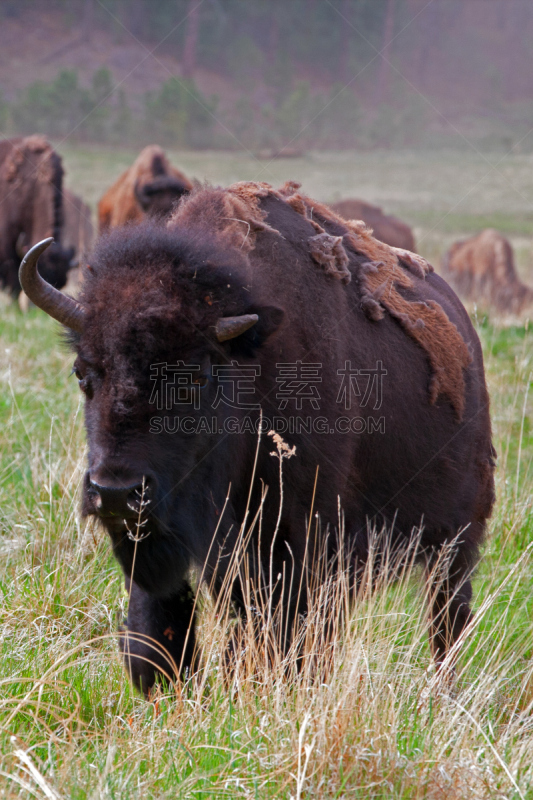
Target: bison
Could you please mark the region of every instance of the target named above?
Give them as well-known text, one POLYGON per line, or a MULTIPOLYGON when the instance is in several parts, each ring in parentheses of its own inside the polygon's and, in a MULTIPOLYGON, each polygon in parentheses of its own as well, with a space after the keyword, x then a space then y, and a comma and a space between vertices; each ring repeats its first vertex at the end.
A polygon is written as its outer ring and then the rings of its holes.
POLYGON ((65 246, 75 250, 75 263, 82 265, 88 258, 92 248, 94 234, 94 230, 91 218, 91 209, 81 198, 65 188, 63 192, 64 200, 63 199, 64 214, 63 241, 65 246))
POLYGON ((75 251, 75 256, 71 262, 72 268, 69 273, 65 291, 74 295, 78 293, 88 259, 92 248, 94 237, 94 230, 91 218, 91 208, 79 197, 65 188, 64 193, 64 219, 63 240, 65 245, 70 247, 75 251))
MULTIPOLYGON (((324 545, 332 560, 338 548, 340 507, 355 590, 370 553, 371 530, 387 531, 380 544, 388 553, 400 552, 418 535, 417 558, 429 575, 443 548, 451 548, 446 579, 433 594, 429 637, 435 658, 440 665, 470 620, 471 576, 494 500, 494 453, 481 347, 468 315, 452 290, 423 259, 375 240, 363 223, 349 222, 299 192, 299 184, 289 183, 277 190, 264 183, 241 182, 227 188, 202 187, 182 201, 166 227, 150 222, 116 230, 98 242, 78 302, 57 292, 36 274, 37 259, 50 242, 35 247, 21 265, 21 281, 32 301, 67 328, 75 355, 74 371, 84 396, 89 465, 83 483, 82 512, 103 523, 132 593, 125 627, 130 638, 125 661, 136 686, 146 692, 168 668, 163 650, 184 670, 194 668, 194 595, 189 582, 190 566, 201 565, 203 578, 220 591, 247 509, 261 503, 261 487, 268 486, 259 532, 254 529, 249 540, 251 585, 274 592, 268 574, 294 576, 274 591, 291 620, 305 618, 307 595, 296 588, 315 565, 306 556, 324 545), (281 430, 293 457, 284 464, 285 495, 281 504, 277 461, 268 435, 258 441, 257 429, 281 430), (316 527, 307 520, 312 505, 316 527)), ((235 607, 244 613, 248 596, 238 574, 231 585, 235 607)))
POLYGON ((478 234, 454 243, 442 259, 441 270, 444 276, 459 294, 466 299, 474 301, 483 306, 491 306, 502 312, 519 313, 526 307, 533 305, 533 290, 521 282, 516 271, 512 246, 504 236, 494 229, 487 229, 478 234))
POLYGON ((54 243, 43 256, 40 266, 41 273, 47 281, 58 289, 65 285, 71 260, 74 254, 73 249, 62 247, 62 231, 64 211, 62 189, 63 171, 61 158, 43 136, 34 135, 28 137, 11 139, 0 142, 0 195, 3 201, 0 219, 0 284, 16 298, 20 293, 18 270, 21 248, 27 248, 45 237, 53 237, 54 243))
POLYGON ((373 235, 380 241, 395 247, 399 247, 414 252, 416 247, 413 232, 409 226, 394 216, 385 214, 380 207, 371 204, 357 199, 346 199, 329 205, 339 215, 345 219, 361 220, 372 229, 373 235))
POLYGON ((135 161, 117 180, 108 190, 100 200, 98 206, 98 218, 99 232, 128 223, 138 223, 148 216, 163 218, 169 215, 177 201, 185 194, 191 191, 192 185, 183 173, 170 164, 163 150, 154 144, 144 148, 135 161))

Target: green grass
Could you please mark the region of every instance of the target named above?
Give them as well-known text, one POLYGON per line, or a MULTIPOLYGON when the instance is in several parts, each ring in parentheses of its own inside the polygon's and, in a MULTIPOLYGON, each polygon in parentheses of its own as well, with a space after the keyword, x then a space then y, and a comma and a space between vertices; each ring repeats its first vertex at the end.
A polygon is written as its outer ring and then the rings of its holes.
MULTIPOLYGON (((251 642, 229 688, 220 669, 227 623, 206 597, 202 600, 201 637, 204 644, 204 668, 198 678, 182 689, 163 691, 150 704, 134 694, 122 668, 115 633, 127 605, 122 579, 105 536, 79 518, 78 501, 85 456, 83 423, 76 380, 69 375, 73 359, 57 337, 57 325, 35 309, 24 317, 4 299, 0 308, 0 551, 0 642, 3 669, 0 679, 0 793, 2 797, 113 798, 400 798, 533 798, 533 599, 532 594, 533 394, 531 390, 533 334, 526 323, 506 328, 498 318, 474 317, 484 350, 498 460, 496 507, 474 589, 475 626, 461 650, 459 674, 452 688, 437 677, 431 667, 421 584, 409 576, 356 604, 348 629, 339 637, 330 672, 324 684, 313 671, 288 681, 286 664, 268 665, 251 642)), ((84 187, 93 184, 93 196, 129 162, 131 154, 65 151, 67 167, 84 187)), ((253 177, 254 162, 234 155, 188 154, 187 169, 194 175, 224 182, 242 167, 241 177, 253 177)), ((412 154, 388 155, 373 192, 392 195, 402 174, 432 168, 444 175, 448 157, 429 156, 419 165, 412 154)), ((275 162, 276 181, 305 172, 324 192, 343 167, 334 155, 294 164, 275 162)), ((441 209, 436 190, 429 200, 426 220, 437 219, 441 209)), ((365 155, 365 171, 378 166, 378 155, 365 155)), ((448 233, 442 225, 434 233, 444 242, 448 233)), ((410 198, 413 214, 427 213, 410 198)), ((319 627, 324 607, 315 610, 319 627)))
POLYGON ((458 234, 469 235, 480 232, 486 228, 494 228, 507 236, 526 236, 531 237, 533 233, 533 214, 508 214, 496 211, 483 214, 474 214, 429 210, 425 211, 410 211, 409 216, 410 224, 423 229, 436 230, 448 234, 458 234))

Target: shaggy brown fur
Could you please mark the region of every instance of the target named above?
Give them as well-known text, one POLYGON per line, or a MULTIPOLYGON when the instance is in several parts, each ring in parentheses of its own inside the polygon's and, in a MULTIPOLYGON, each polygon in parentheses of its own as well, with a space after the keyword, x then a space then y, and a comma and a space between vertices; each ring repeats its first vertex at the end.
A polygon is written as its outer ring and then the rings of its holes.
POLYGON ((34 200, 35 204, 42 205, 41 219, 38 224, 39 229, 45 231, 45 235, 37 234, 32 238, 37 239, 52 235, 57 241, 63 220, 61 196, 63 171, 60 159, 48 141, 42 135, 32 135, 19 140, 11 140, 14 146, 10 148, 2 167, 2 176, 12 190, 20 189, 27 178, 27 167, 31 162, 38 196, 34 200), (47 200, 52 188, 52 202, 40 203, 42 197, 47 200))
POLYGON ((397 319, 407 333, 421 345, 428 355, 433 369, 433 374, 430 386, 430 399, 433 404, 441 392, 448 397, 453 406, 458 418, 462 418, 464 407, 464 384, 463 371, 469 365, 471 358, 468 348, 456 327, 449 319, 439 304, 433 301, 420 302, 407 299, 401 292, 413 288, 413 282, 410 276, 389 259, 389 263, 382 260, 370 262, 363 281, 365 288, 380 308, 384 308, 397 319))
POLYGON ((529 306, 533 304, 533 290, 521 282, 516 271, 513 252, 510 242, 495 229, 486 229, 477 235, 454 243, 444 257, 441 265, 443 274, 460 295, 483 306, 491 306, 502 312, 519 313, 529 306))
POLYGON ((323 222, 344 225, 349 229, 344 237, 353 250, 367 256, 368 260, 359 274, 363 308, 371 318, 377 321, 382 318, 384 308, 397 319, 407 333, 421 345, 429 356, 433 371, 430 387, 430 401, 434 404, 441 393, 448 397, 458 418, 462 418, 464 407, 464 385, 463 370, 469 365, 471 358, 468 348, 456 327, 449 319, 441 307, 435 301, 421 302, 409 300, 401 291, 413 289, 413 281, 405 268, 422 278, 433 269, 423 258, 413 258, 398 248, 392 248, 377 240, 366 226, 357 221, 345 221, 334 211, 299 194, 295 184, 286 184, 280 191, 290 205, 307 216, 318 215, 323 222))
POLYGON ((250 252, 255 246, 256 236, 259 231, 275 232, 265 221, 266 213, 260 209, 260 201, 269 195, 271 188, 267 183, 239 182, 226 189, 218 188, 205 190, 200 187, 190 196, 187 202, 180 205, 169 220, 169 226, 178 226, 188 228, 206 228, 222 242, 225 247, 234 247, 246 253, 250 252), (210 192, 207 199, 205 191, 210 192))
POLYGON ((289 181, 276 191, 266 183, 241 182, 224 189, 201 190, 179 207, 168 224, 187 228, 205 226, 219 235, 225 246, 234 246, 246 252, 253 251, 258 231, 276 232, 265 221, 266 215, 260 204, 268 196, 277 197, 306 219, 315 233, 308 238, 309 252, 315 262, 324 268, 324 273, 349 284, 353 272, 348 268, 354 254, 362 255, 365 261, 354 271, 360 287, 361 306, 369 318, 379 322, 387 311, 427 353, 432 367, 432 377, 429 389, 430 401, 435 403, 440 393, 446 395, 452 404, 458 419, 462 418, 464 407, 464 384, 463 371, 471 361, 469 350, 459 332, 439 304, 433 301, 422 302, 409 299, 406 293, 414 288, 413 277, 423 279, 433 269, 424 259, 378 241, 361 221, 345 221, 327 206, 312 200, 299 192, 300 185, 289 181))
MULTIPOLYGON (((494 499, 490 418, 480 342, 466 312, 448 285, 419 258, 376 241, 361 221, 348 223, 289 184, 279 190, 246 181, 226 189, 200 188, 180 204, 167 226, 151 223, 114 230, 96 246, 80 299, 85 314, 72 341, 77 354, 75 370, 86 399, 85 412, 89 465, 83 487, 83 514, 97 516, 108 531, 131 591, 126 629, 136 635, 125 650, 126 662, 136 684, 147 693, 166 662, 147 642, 159 642, 184 669, 194 670, 194 596, 187 577, 195 564, 214 591, 224 584, 247 510, 261 508, 261 527, 250 531, 249 585, 287 610, 287 632, 306 609, 307 593, 295 589, 317 565, 306 560, 322 544, 333 565, 340 536, 350 554, 347 573, 355 586, 370 557, 369 529, 388 532, 378 541, 377 565, 402 552, 420 528, 417 560, 425 569, 434 598, 430 612, 430 637, 435 658, 440 663, 470 621, 471 575, 494 499), (302 405, 287 403, 281 368, 317 367, 319 390, 302 405), (167 398, 163 411, 156 397, 169 383, 152 369, 177 363, 191 370, 189 389, 198 406, 167 398), (254 409, 237 402, 220 403, 223 371, 238 368, 254 374, 254 409), (296 448, 296 457, 284 464, 282 501, 278 465, 268 436, 258 440, 255 425, 260 419, 287 432, 287 445, 296 448), (216 333, 223 318, 244 316, 257 322, 232 339, 221 341, 216 333), (443 585, 435 586, 428 574, 444 545, 455 546, 443 585), (175 421, 201 422, 207 412, 216 421, 212 429, 177 430, 175 421), (327 428, 289 427, 299 409, 327 428), (143 538, 138 547, 126 533, 142 513, 143 538), (295 576, 268 588, 268 574, 295 576), (367 393, 351 382, 355 376, 368 375, 367 393), (230 421, 239 423, 239 434, 225 435, 223 426, 230 421), (308 526, 310 504, 317 514, 317 525, 308 526), (383 391, 373 392, 374 379, 380 373, 383 391), (171 627, 175 634, 171 643, 164 632, 171 627)), ((231 578, 231 596, 238 614, 251 606, 243 581, 231 578)))
POLYGON ((412 251, 416 249, 414 234, 409 226, 394 216, 385 214, 381 208, 358 199, 346 199, 329 205, 333 210, 343 218, 347 220, 362 220, 373 232, 375 238, 389 245, 412 251))
POLYGON ((61 158, 42 135, 33 135, 23 138, 5 140, 0 143, 0 196, 4 200, 0 217, 0 283, 16 297, 19 293, 18 271, 21 245, 27 248, 45 238, 52 236, 56 242, 45 254, 41 260, 40 268, 43 275, 59 289, 65 284, 70 261, 73 253, 62 248, 63 210, 62 183, 63 171, 61 158))
POLYGON ((182 172, 171 165, 164 151, 158 145, 151 145, 144 148, 135 161, 104 194, 98 205, 98 222, 99 232, 128 223, 138 223, 153 213, 164 216, 171 212, 173 203, 183 194, 190 192, 193 185, 182 172), (168 192, 163 205, 157 205, 156 201, 161 192, 156 191, 154 195, 154 206, 152 211, 149 204, 144 210, 139 201, 139 193, 152 187, 157 188, 157 181, 163 178, 173 179, 175 183, 174 191, 168 192))

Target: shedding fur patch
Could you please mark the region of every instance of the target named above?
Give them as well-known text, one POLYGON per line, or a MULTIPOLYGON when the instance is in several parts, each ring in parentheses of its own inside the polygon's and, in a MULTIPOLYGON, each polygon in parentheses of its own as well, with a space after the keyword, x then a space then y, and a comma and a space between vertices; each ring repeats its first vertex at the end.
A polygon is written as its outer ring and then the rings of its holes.
POLYGON ((326 274, 331 275, 345 283, 349 283, 351 279, 351 274, 347 268, 349 261, 343 245, 341 236, 333 236, 324 231, 309 239, 310 251, 311 255, 316 262, 324 267, 326 274))
POLYGON ((306 218, 318 234, 309 238, 310 253, 315 262, 324 267, 324 272, 346 284, 351 281, 352 275, 348 268, 349 258, 343 245, 343 236, 335 236, 329 233, 313 216, 315 205, 313 201, 298 192, 300 184, 289 180, 275 193, 278 197, 286 202, 294 210, 306 218))
POLYGON ((233 247, 247 253, 254 249, 257 233, 266 231, 280 235, 279 232, 272 228, 265 222, 266 214, 260 207, 260 200, 269 194, 271 188, 267 183, 239 182, 226 189, 217 188, 206 190, 202 187, 195 190, 177 209, 168 222, 168 227, 179 226, 194 227, 205 226, 222 240, 225 246, 233 247))
POLYGON ((429 358, 432 374, 429 390, 430 402, 434 404, 441 393, 447 396, 459 421, 464 413, 465 389, 463 371, 472 361, 467 345, 458 330, 438 303, 405 299, 400 290, 414 288, 413 278, 422 281, 433 269, 425 259, 409 251, 389 246, 375 239, 363 221, 345 220, 325 205, 317 202, 300 193, 300 184, 289 181, 276 191, 267 183, 241 182, 224 189, 198 189, 180 205, 170 220, 168 225, 205 226, 221 238, 224 243, 247 253, 253 250, 257 234, 261 232, 281 234, 267 224, 266 215, 260 204, 263 198, 274 195, 307 220, 315 233, 308 238, 310 255, 326 274, 346 284, 354 277, 358 280, 361 307, 368 318, 377 322, 387 313, 399 323, 405 332, 423 348, 429 358), (350 251, 364 258, 363 263, 350 268, 350 251))
POLYGON ((468 366, 472 359, 467 346, 457 328, 450 320, 441 306, 434 301, 411 301, 402 296, 398 288, 411 288, 413 284, 411 278, 397 266, 392 266, 378 262, 375 269, 367 269, 362 282, 367 292, 383 308, 400 323, 408 335, 416 341, 426 352, 430 361, 433 373, 430 384, 430 402, 434 404, 441 393, 448 397, 459 421, 464 413, 465 386, 463 372, 468 366))
POLYGON ((440 393, 447 396, 459 421, 464 413, 465 387, 463 372, 472 361, 469 350, 458 330, 438 303, 407 300, 398 289, 402 288, 409 289, 414 287, 412 276, 423 280, 433 269, 425 259, 409 251, 389 246, 375 239, 363 221, 346 221, 328 207, 299 193, 299 184, 288 182, 279 190, 279 194, 292 207, 323 230, 328 222, 348 230, 342 237, 329 237, 341 241, 336 244, 337 255, 344 251, 343 266, 347 270, 348 258, 341 240, 352 249, 368 257, 360 269, 358 275, 361 297, 361 307, 369 319, 378 321, 382 319, 386 311, 397 320, 407 334, 423 348, 429 358, 432 370, 432 376, 429 389, 430 403, 435 403, 440 393))

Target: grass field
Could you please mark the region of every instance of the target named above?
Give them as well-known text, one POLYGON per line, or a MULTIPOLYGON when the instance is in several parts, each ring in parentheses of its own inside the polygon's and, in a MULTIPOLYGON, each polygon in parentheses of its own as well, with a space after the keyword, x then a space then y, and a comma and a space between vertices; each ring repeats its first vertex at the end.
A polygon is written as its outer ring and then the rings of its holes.
MULTIPOLYGON (((510 238, 516 251, 518 269, 524 279, 533 281, 533 155, 514 155, 466 153, 451 151, 421 153, 388 151, 330 153, 313 151, 303 158, 268 161, 258 160, 253 155, 213 152, 169 151, 170 159, 191 177, 223 185, 240 180, 262 180, 278 186, 288 179, 301 181, 304 189, 310 196, 327 202, 347 197, 358 197, 382 206, 389 213, 395 213, 414 227, 420 251, 437 265, 444 250, 456 239, 487 227, 495 227, 510 238)), ((63 147, 61 151, 65 163, 67 185, 82 195, 94 210, 101 194, 135 158, 136 151, 112 151, 94 147, 86 149, 63 147)))
MULTIPOLYGON (((364 599, 355 608, 347 631, 339 638, 325 684, 306 672, 297 680, 288 680, 286 664, 268 668, 258 652, 254 669, 243 662, 231 687, 226 686, 220 667, 224 624, 205 597, 202 603, 203 671, 182 690, 159 695, 150 704, 134 694, 123 671, 114 634, 128 602, 106 538, 78 518, 78 497, 85 456, 81 403, 75 378, 69 376, 73 359, 60 343, 55 323, 35 309, 24 317, 2 297, 0 323, 0 488, 2 568, 0 572, 2 672, 0 679, 0 796, 51 798, 429 798, 533 798, 533 690, 532 585, 533 399, 531 392, 533 335, 526 320, 511 326, 472 312, 485 352, 497 452, 497 505, 475 584, 475 623, 463 648, 456 684, 451 687, 437 680, 430 660, 421 587, 415 575, 364 599)), ((518 246, 520 272, 532 282, 533 186, 530 156, 513 157, 494 169, 478 156, 423 154, 312 155, 307 159, 266 164, 235 155, 188 153, 173 156, 188 174, 218 182, 257 178, 279 183, 289 177, 302 180, 309 193, 324 199, 350 195, 377 201, 415 225, 422 252, 436 259, 449 239, 492 224, 507 232, 518 246)), ((69 185, 94 203, 103 189, 131 160, 133 154, 65 149, 69 185)))

